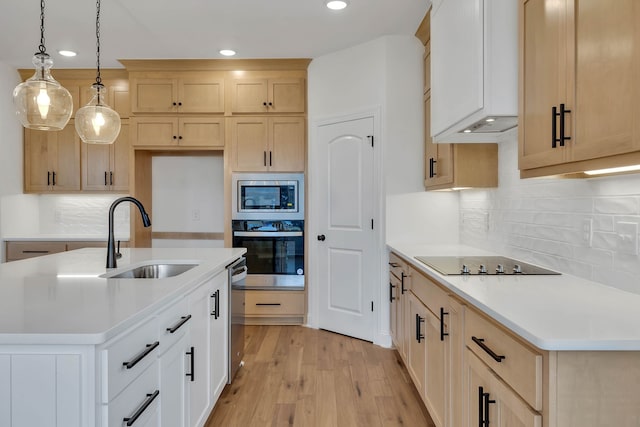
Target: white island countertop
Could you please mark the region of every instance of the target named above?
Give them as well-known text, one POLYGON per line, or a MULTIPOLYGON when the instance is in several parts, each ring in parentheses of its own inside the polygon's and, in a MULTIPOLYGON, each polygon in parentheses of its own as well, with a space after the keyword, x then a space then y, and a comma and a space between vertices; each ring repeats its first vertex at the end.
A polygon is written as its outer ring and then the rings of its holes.
POLYGON ((412 264, 416 268, 448 288, 457 295, 542 350, 636 350, 640 350, 640 295, 611 287, 566 274, 550 276, 484 276, 442 275, 418 261, 415 256, 466 256, 497 255, 477 248, 459 245, 425 245, 390 243, 388 248, 412 264))
POLYGON ((220 272, 230 263, 246 252, 245 248, 212 249, 168 249, 164 248, 142 249, 122 249, 123 257, 117 260, 118 268, 106 271, 106 249, 89 248, 40 257, 0 264, 0 344, 99 344, 118 334, 160 308, 178 298, 191 288, 220 272), (112 274, 149 263, 149 261, 199 264, 181 275, 164 279, 114 279, 99 277, 107 273, 112 274))

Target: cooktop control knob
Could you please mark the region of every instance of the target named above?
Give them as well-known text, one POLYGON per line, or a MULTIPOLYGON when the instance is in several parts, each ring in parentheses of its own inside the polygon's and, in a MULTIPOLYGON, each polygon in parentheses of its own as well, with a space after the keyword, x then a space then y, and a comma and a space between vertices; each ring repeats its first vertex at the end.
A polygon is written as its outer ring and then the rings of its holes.
POLYGON ((513 273, 516 274, 520 274, 522 273, 522 269, 520 265, 519 264, 515 264, 513 268, 513 273))
POLYGON ((479 267, 478 273, 481 274, 487 274, 487 270, 485 265, 483 264, 482 263, 479 267))
POLYGON ((466 274, 466 275, 470 274, 470 271, 467 265, 463 264, 461 270, 461 274, 466 274))
POLYGON ((504 267, 502 264, 498 264, 496 267, 496 274, 505 274, 504 267))

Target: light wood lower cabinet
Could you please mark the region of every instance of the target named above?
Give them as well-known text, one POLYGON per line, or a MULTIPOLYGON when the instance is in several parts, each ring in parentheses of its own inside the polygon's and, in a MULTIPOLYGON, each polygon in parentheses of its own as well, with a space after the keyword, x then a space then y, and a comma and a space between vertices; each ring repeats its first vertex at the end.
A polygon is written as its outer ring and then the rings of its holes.
POLYGON ((245 293, 245 322, 248 324, 300 324, 304 321, 305 307, 305 291, 263 290, 247 290, 245 293))

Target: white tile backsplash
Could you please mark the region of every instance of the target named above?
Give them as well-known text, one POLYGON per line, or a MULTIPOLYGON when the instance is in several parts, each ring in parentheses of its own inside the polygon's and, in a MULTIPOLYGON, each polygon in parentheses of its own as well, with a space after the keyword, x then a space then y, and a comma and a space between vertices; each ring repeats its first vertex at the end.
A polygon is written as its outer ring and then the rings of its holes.
POLYGON ((460 196, 460 242, 504 254, 625 290, 640 293, 640 284, 637 279, 640 272, 640 257, 620 251, 619 240, 616 224, 620 222, 640 223, 640 174, 586 179, 556 179, 552 178, 520 179, 517 167, 517 140, 500 142, 499 149, 499 187, 495 189, 461 191, 460 196), (592 236, 591 245, 583 237, 582 223, 586 219, 592 219, 592 236), (483 227, 484 219, 488 214, 489 228, 483 227))

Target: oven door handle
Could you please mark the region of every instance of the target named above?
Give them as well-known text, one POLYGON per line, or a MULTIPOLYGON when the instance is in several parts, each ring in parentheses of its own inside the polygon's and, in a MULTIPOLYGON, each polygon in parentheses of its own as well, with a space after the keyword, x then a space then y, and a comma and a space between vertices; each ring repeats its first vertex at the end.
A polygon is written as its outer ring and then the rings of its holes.
POLYGON ((294 237, 303 236, 303 231, 287 232, 288 231, 280 232, 276 232, 262 231, 258 232, 250 231, 234 231, 233 234, 234 236, 243 237, 294 237))

